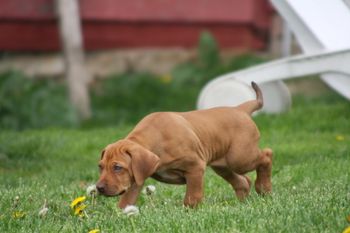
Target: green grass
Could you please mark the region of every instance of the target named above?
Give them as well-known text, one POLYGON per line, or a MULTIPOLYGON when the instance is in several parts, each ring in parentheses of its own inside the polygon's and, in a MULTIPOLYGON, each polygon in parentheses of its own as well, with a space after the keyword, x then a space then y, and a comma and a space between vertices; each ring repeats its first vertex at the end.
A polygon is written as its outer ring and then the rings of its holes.
MULTIPOLYGON (((273 116, 261 115, 255 118, 262 134, 261 147, 270 146, 275 152, 273 171, 273 194, 268 197, 259 197, 252 188, 250 197, 244 202, 239 202, 228 184, 208 169, 205 182, 205 201, 196 209, 188 209, 181 206, 185 187, 163 184, 150 179, 146 183, 156 185, 156 193, 150 197, 142 195, 137 204, 140 208, 140 215, 130 218, 121 213, 116 207, 117 198, 98 197, 96 206, 92 208, 91 199, 87 200, 87 210, 88 218, 81 219, 71 214, 69 204, 74 198, 85 194, 86 185, 96 182, 98 175, 97 162, 102 148, 107 144, 125 136, 133 126, 112 127, 89 129, 51 129, 19 131, 0 131, 0 232, 86 232, 97 227, 103 232, 340 232, 349 225, 345 219, 350 213, 350 179, 349 175, 350 159, 350 104, 339 96, 330 93, 317 97, 296 97, 291 112, 273 116), (49 211, 46 217, 40 219, 37 213, 47 198, 49 211), (18 219, 12 217, 13 211, 24 211, 26 215, 18 219), (17 207, 13 207, 15 196, 19 196, 19 203, 17 207), (345 140, 335 140, 340 134, 345 140)), ((249 174, 254 179, 255 173, 249 174)))

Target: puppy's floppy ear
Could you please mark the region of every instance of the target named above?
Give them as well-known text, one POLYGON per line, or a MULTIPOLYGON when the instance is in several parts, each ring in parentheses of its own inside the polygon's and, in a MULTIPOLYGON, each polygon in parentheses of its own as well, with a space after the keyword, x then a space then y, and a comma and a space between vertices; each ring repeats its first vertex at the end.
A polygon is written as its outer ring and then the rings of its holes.
POLYGON ((134 145, 129 148, 128 149, 127 151, 131 158, 131 167, 136 184, 139 186, 143 185, 144 182, 146 178, 147 178, 153 174, 157 168, 159 163, 159 157, 155 155, 155 154, 143 147, 138 145, 134 145))
POLYGON ((105 152, 105 149, 103 149, 101 153, 100 160, 102 160, 104 156, 105 152))

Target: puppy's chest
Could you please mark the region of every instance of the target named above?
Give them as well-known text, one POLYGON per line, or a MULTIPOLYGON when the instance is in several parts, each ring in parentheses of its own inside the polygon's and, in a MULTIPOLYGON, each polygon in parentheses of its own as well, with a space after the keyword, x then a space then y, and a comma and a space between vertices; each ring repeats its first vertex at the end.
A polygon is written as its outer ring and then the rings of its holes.
POLYGON ((174 184, 185 184, 186 182, 185 177, 184 179, 183 171, 182 171, 175 169, 163 169, 155 172, 152 176, 152 178, 165 183, 174 184))

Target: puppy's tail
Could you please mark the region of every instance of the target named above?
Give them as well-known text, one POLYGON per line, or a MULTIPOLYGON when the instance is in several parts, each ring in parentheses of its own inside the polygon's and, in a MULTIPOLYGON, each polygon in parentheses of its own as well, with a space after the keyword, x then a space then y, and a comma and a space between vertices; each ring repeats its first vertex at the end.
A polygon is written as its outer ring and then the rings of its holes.
POLYGON ((258 110, 262 108, 263 106, 263 96, 261 90, 258 85, 254 82, 251 82, 251 85, 254 90, 256 94, 256 100, 254 100, 248 101, 238 106, 238 108, 248 113, 248 114, 252 114, 253 112, 258 110))

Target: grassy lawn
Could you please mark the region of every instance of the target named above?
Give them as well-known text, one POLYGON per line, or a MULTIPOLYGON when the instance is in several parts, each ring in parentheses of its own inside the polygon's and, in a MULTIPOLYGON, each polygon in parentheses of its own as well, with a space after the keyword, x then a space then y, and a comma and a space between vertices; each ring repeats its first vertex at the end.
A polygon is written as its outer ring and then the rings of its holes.
MULTIPOLYGON (((140 215, 129 218, 116 208, 117 198, 97 197, 96 205, 92 206, 92 201, 88 197, 86 212, 88 217, 80 218, 72 214, 69 205, 74 198, 86 194, 86 187, 96 181, 98 176, 97 163, 101 149, 107 144, 125 136, 133 125, 100 128, 82 129, 50 129, 0 132, 0 232, 87 232, 92 229, 99 229, 103 232, 340 232, 349 225, 346 218, 350 213, 350 178, 349 174, 350 160, 350 103, 335 94, 329 93, 316 97, 295 97, 292 110, 286 114, 271 116, 261 115, 255 118, 262 134, 261 147, 270 146, 275 152, 273 171, 273 194, 268 197, 259 197, 252 188, 250 197, 244 202, 239 202, 234 195, 231 187, 209 169, 206 174, 205 189, 205 201, 196 209, 187 209, 181 206, 185 190, 185 186, 166 185, 150 179, 146 183, 156 185, 156 193, 151 196, 142 195, 137 204, 140 208, 140 215), (45 217, 39 218, 38 213, 46 198, 49 210, 45 217), (15 211, 25 213, 23 217, 13 217, 15 211), (16 196, 20 197, 15 208, 14 205, 16 196)), ((249 174, 254 179, 255 173, 249 174)))

